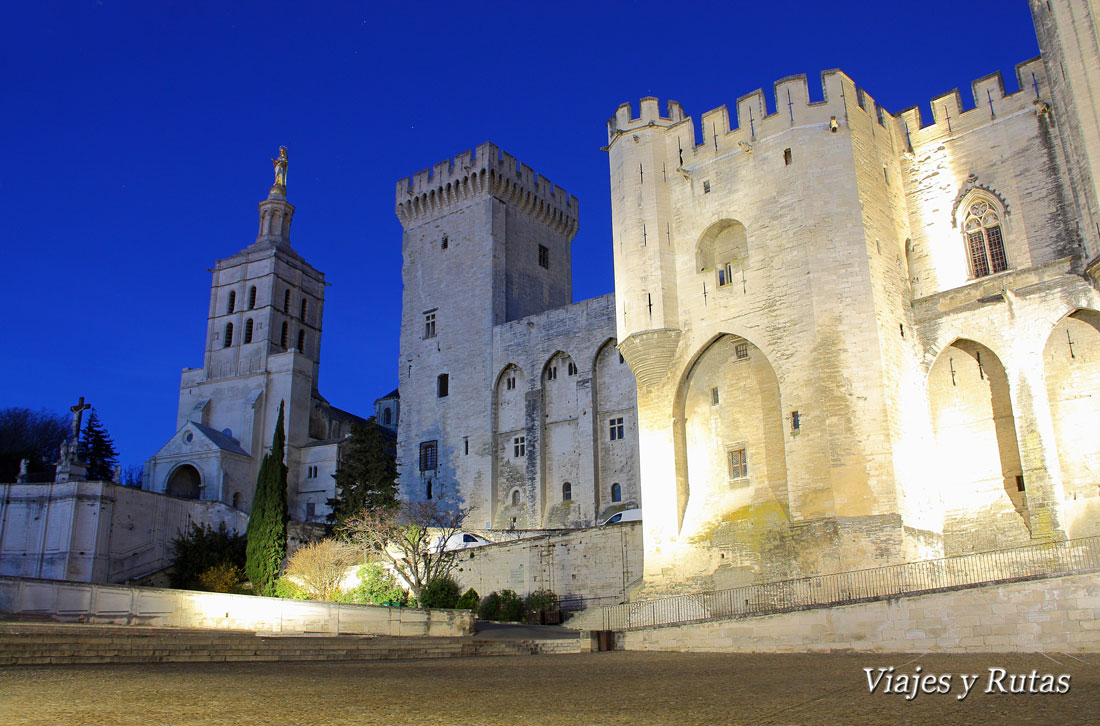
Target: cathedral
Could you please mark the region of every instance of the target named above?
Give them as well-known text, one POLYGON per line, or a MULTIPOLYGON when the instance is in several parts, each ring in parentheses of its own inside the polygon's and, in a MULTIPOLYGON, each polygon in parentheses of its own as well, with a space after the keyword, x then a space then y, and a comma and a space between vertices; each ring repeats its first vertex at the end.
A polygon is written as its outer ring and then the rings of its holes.
POLYGON ((342 447, 354 424, 365 424, 363 419, 331 405, 318 391, 325 278, 293 249, 289 240, 294 207, 286 199, 287 150, 283 147, 275 164, 276 176, 267 198, 259 204, 259 227, 256 241, 235 255, 218 261, 213 271, 203 367, 182 370, 175 435, 144 465, 144 487, 170 496, 219 502, 249 512, 262 457, 269 448, 281 403, 285 405, 289 513, 297 522, 323 519, 335 490, 333 477, 342 447))
POLYGON ((651 594, 687 586, 701 590, 1100 534, 1100 294, 1100 53, 1095 0, 1031 1, 1042 56, 1016 66, 1018 90, 1008 94, 999 72, 972 83, 973 106, 955 90, 932 99, 930 116, 914 108, 891 114, 843 71, 825 71, 816 101, 804 75, 777 81, 772 112, 759 89, 694 121, 677 102, 622 104, 608 123, 615 294, 573 304, 570 295, 569 244, 578 224, 576 199, 489 143, 398 182, 394 208, 404 228, 399 445, 402 494, 412 500, 454 496, 472 509, 473 527, 541 529, 593 525, 615 509, 644 506, 645 583, 651 594))

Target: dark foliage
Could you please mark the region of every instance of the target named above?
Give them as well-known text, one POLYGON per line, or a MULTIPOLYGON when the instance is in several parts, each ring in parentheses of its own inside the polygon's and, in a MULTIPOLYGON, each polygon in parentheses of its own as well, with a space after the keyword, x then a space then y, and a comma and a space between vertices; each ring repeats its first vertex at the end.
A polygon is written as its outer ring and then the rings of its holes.
POLYGON ((247 529, 246 574, 256 594, 269 595, 281 569, 287 546, 287 523, 289 519, 287 500, 287 467, 283 462, 285 451, 284 406, 281 402, 274 434, 272 448, 262 461, 247 529))
POLYGON ((478 610, 478 617, 485 620, 508 621, 522 621, 524 616, 524 602, 512 589, 503 589, 499 593, 493 592, 483 600, 478 610))
POLYGON ((424 587, 420 599, 420 606, 427 608, 455 608, 460 598, 460 589, 457 583, 449 576, 441 576, 433 579, 424 587))
POLYGON ((335 481, 336 497, 327 501, 332 510, 327 519, 339 527, 349 518, 359 514, 364 510, 389 509, 397 505, 397 472, 395 458, 395 442, 389 432, 376 424, 372 417, 365 425, 353 425, 351 436, 334 477, 335 481))
POLYGON ((216 529, 206 525, 201 526, 192 522, 188 532, 179 534, 173 542, 174 550, 173 572, 170 577, 170 583, 173 588, 194 589, 202 589, 198 577, 209 569, 221 564, 229 564, 243 569, 246 558, 244 537, 229 532, 224 522, 216 529))
POLYGON ((113 479, 115 468, 118 462, 118 454, 113 441, 99 419, 94 407, 89 413, 79 444, 79 456, 86 466, 86 478, 90 481, 109 481, 113 479))
POLYGON ((0 408, 0 482, 10 483, 16 481, 22 459, 29 460, 28 470, 31 474, 52 471, 52 466, 58 458, 60 445, 70 433, 70 422, 67 416, 44 410, 36 411, 24 408, 0 408))
POLYGON ((474 588, 470 588, 459 598, 454 608, 475 611, 479 610, 480 597, 474 588))

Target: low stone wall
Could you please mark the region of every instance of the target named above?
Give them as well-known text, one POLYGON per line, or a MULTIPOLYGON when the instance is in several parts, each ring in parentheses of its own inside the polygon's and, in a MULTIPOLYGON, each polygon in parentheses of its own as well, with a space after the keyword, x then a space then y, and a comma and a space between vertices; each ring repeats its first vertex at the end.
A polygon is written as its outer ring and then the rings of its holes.
POLYGON ((251 631, 281 633, 366 634, 400 636, 450 636, 469 635, 474 632, 474 617, 469 611, 382 607, 165 589, 102 585, 77 582, 0 577, 0 613, 17 616, 47 617, 58 621, 251 631))
POLYGON ((522 596, 543 587, 557 593, 568 609, 624 602, 627 588, 642 576, 643 551, 641 521, 585 529, 561 531, 541 536, 472 548, 458 552, 452 574, 463 590, 472 587, 482 596, 508 587, 522 596))
POLYGON ((617 644, 628 650, 743 652, 870 651, 887 652, 992 652, 1025 651, 1100 652, 1100 572, 969 588, 918 596, 769 615, 621 632, 617 644))

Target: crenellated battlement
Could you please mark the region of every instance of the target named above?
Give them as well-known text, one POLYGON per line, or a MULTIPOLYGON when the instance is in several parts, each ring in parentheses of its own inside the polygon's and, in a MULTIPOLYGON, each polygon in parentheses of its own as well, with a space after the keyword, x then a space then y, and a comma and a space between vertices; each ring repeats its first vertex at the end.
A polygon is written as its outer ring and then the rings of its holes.
POLYGON ((903 138, 907 133, 910 147, 960 134, 1000 118, 1026 110, 1043 111, 1037 102, 1049 102, 1050 98, 1044 67, 1040 56, 1017 64, 1016 69, 1019 91, 1006 93, 1002 74, 998 71, 973 81, 970 85, 975 107, 963 111, 962 96, 957 88, 933 98, 930 103, 932 114, 931 121, 926 120, 917 106, 910 107, 894 115, 903 138))
POLYGON ((522 210, 570 237, 577 231, 578 203, 577 198, 491 143, 487 142, 396 182, 395 211, 403 225, 435 215, 452 205, 479 195, 493 195, 522 210))
POLYGON ((652 126, 664 127, 666 132, 681 135, 683 148, 701 151, 708 145, 717 150, 725 150, 741 142, 750 143, 758 138, 789 129, 793 126, 828 122, 833 115, 842 115, 845 86, 855 95, 856 85, 841 71, 833 69, 821 72, 823 101, 811 101, 806 74, 789 76, 775 82, 773 89, 776 111, 769 114, 763 89, 757 89, 737 99, 733 119, 726 105, 705 112, 701 118, 702 137, 696 141, 694 126, 678 102, 669 101, 667 116, 660 116, 658 99, 650 97, 641 100, 639 116, 634 117, 630 103, 621 104, 608 123, 609 146, 625 133, 652 126))

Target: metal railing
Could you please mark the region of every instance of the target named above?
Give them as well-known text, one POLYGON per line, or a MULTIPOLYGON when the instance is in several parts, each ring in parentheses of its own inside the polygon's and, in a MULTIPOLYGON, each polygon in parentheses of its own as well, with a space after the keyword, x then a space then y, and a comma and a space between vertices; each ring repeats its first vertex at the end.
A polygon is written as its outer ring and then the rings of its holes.
POLYGON ((722 618, 730 618, 836 605, 1009 580, 1055 576, 1072 572, 1100 569, 1100 535, 1073 540, 1045 543, 874 568, 750 585, 729 589, 621 604, 605 608, 603 614, 604 630, 619 630, 685 623, 722 618))

